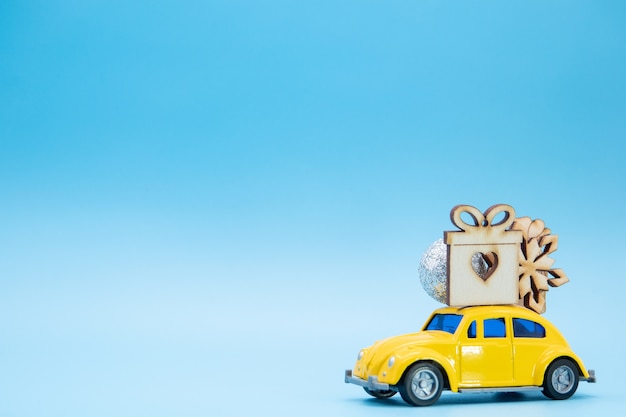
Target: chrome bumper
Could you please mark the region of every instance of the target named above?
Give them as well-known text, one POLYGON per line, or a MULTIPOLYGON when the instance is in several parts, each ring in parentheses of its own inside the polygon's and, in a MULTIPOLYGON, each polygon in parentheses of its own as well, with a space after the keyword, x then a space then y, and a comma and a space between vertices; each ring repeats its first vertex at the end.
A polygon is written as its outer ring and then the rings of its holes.
POLYGON ((367 380, 358 377, 352 376, 352 370, 349 369, 345 371, 345 377, 344 379, 345 383, 351 383, 368 389, 372 391, 384 391, 392 389, 389 384, 385 383, 381 383, 377 381, 377 376, 369 376, 367 380))
POLYGON ((582 381, 586 381, 590 383, 595 383, 596 381, 596 379, 595 370, 590 369, 588 370, 589 376, 589 378, 587 378, 581 377, 580 380, 582 381))

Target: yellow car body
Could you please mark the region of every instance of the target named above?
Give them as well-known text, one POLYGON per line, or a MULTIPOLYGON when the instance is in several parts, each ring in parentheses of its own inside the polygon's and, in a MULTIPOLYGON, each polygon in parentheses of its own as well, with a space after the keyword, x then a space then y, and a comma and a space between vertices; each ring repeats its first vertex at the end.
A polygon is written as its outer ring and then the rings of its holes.
POLYGON ((370 394, 378 398, 387 398, 399 391, 404 400, 413 405, 430 405, 438 399, 442 389, 448 389, 454 392, 471 391, 511 391, 532 388, 543 388, 547 397, 558 399, 569 398, 576 390, 579 379, 595 383, 595 372, 587 370, 578 356, 572 351, 567 342, 555 326, 537 313, 516 305, 496 306, 447 307, 435 310, 420 332, 393 337, 379 341, 360 351, 354 369, 346 371, 345 381, 362 386, 370 394))

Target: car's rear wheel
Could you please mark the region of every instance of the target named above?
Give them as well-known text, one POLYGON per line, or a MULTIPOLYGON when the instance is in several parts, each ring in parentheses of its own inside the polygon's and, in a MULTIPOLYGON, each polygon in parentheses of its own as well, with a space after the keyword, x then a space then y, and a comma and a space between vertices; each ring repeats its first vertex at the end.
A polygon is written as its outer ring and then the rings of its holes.
POLYGON ((364 388, 365 392, 374 397, 378 399, 385 399, 393 397, 396 393, 396 391, 390 390, 371 390, 365 387, 364 388))
POLYGON ((412 365, 407 371, 398 387, 402 398, 408 403, 415 406, 427 406, 436 402, 442 393, 444 381, 441 371, 437 367, 430 363, 423 362, 412 365))
POLYGON ((559 400, 570 398, 575 392, 577 388, 579 380, 579 375, 577 366, 570 359, 558 359, 551 364, 548 368, 545 375, 543 393, 549 398, 559 400))

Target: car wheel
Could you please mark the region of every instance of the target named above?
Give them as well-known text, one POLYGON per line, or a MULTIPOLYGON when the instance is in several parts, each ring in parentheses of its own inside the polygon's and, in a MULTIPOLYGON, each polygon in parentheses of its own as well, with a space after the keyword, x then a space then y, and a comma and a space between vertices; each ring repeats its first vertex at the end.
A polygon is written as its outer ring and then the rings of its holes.
POLYGON ((408 369, 398 387, 403 400, 412 405, 417 406, 427 406, 436 402, 439 398, 443 389, 443 377, 441 371, 435 366, 429 363, 417 363, 408 369))
POLYGON ((579 380, 578 368, 570 359, 560 359, 553 362, 547 369, 544 379, 544 386, 543 393, 549 398, 559 400, 570 398, 575 392, 577 388, 579 380))
POLYGON ((396 393, 396 391, 390 390, 371 390, 365 387, 364 388, 365 392, 370 395, 378 399, 385 399, 393 397, 396 393))

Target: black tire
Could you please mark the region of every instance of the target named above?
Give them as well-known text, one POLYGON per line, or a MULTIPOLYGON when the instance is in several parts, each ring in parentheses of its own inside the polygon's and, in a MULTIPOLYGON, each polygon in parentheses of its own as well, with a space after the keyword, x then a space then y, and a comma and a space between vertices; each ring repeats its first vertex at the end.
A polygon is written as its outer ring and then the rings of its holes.
POLYGON ((423 362, 412 365, 406 372, 398 387, 400 393, 404 401, 413 406, 427 406, 436 402, 439 398, 442 392, 444 383, 444 379, 441 372, 437 367, 430 363, 423 362))
POLYGON ((557 400, 562 400, 570 398, 575 392, 577 388, 579 380, 579 375, 578 368, 570 359, 558 359, 549 366, 545 374, 543 388, 543 393, 546 397, 557 400))
POLYGON ((383 391, 369 390, 368 388, 364 387, 365 392, 370 395, 378 399, 387 399, 393 397, 396 393, 396 391, 390 390, 381 390, 383 391))

